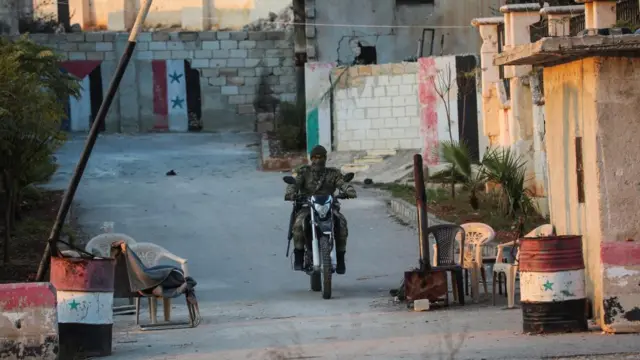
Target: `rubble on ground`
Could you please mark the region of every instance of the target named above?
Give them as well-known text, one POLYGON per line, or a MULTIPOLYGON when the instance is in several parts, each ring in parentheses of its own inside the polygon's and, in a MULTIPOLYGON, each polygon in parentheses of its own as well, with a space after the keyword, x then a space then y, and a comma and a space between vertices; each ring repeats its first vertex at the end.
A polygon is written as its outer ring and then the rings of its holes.
POLYGON ((242 31, 278 31, 285 30, 294 19, 293 6, 287 6, 286 8, 277 13, 270 12, 267 18, 262 18, 244 26, 242 31))

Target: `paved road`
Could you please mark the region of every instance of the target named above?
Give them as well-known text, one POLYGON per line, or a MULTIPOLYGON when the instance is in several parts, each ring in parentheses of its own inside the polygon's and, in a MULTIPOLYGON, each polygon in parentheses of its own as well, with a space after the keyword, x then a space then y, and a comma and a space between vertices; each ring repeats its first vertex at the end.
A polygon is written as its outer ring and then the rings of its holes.
MULTIPOLYGON (((319 294, 308 291, 308 276, 292 272, 290 260, 284 257, 286 229, 290 207, 283 200, 282 174, 256 172, 257 157, 254 134, 171 134, 136 136, 103 136, 99 139, 76 197, 81 223, 90 234, 98 234, 103 221, 114 221, 116 232, 124 232, 138 240, 154 242, 190 260, 190 272, 198 282, 197 288, 204 320, 199 329, 143 333, 135 330, 130 317, 117 317, 113 359, 269 359, 318 358, 431 359, 439 353, 451 352, 444 339, 464 334, 466 338, 456 359, 518 359, 597 352, 640 351, 636 336, 610 338, 592 334, 560 337, 529 337, 520 335, 520 312, 479 305, 421 314, 408 312, 403 307, 389 303, 388 290, 399 285, 404 270, 416 264, 417 243, 414 232, 389 218, 379 195, 362 190, 358 199, 343 202, 343 210, 349 220, 350 234, 347 257, 347 274, 334 280, 334 299, 326 301, 319 294), (168 170, 174 170, 178 176, 166 177, 168 170)), ((83 138, 75 138, 60 151, 59 159, 62 166, 53 186, 65 186, 83 145, 83 138)), ((175 300, 174 319, 184 316, 182 302, 175 300)))

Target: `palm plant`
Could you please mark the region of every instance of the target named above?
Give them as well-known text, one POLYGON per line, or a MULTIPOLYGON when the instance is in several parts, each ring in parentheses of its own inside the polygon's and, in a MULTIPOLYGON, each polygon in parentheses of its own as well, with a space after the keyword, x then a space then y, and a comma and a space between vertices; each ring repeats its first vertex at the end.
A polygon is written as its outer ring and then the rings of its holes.
POLYGON ((486 179, 500 185, 502 196, 502 204, 505 215, 511 216, 515 219, 518 212, 526 214, 533 208, 530 191, 525 187, 526 167, 526 161, 522 160, 511 148, 493 148, 486 152, 482 161, 483 169, 486 179))
POLYGON ((448 168, 433 175, 436 178, 448 178, 452 185, 452 191, 455 192, 455 182, 461 182, 469 192, 469 202, 471 207, 476 211, 479 207, 479 203, 477 195, 478 188, 487 180, 484 172, 474 168, 474 166, 469 148, 465 141, 442 141, 438 150, 441 158, 445 160, 448 164, 448 168))

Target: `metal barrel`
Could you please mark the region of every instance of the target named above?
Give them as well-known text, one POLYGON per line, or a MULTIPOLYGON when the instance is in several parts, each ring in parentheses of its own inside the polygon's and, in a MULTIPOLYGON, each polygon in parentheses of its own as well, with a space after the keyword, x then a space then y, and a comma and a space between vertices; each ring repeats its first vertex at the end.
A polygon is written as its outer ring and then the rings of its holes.
POLYGON ((527 333, 550 333, 588 331, 587 314, 587 302, 585 288, 585 268, 582 251, 582 237, 574 235, 566 236, 553 236, 522 238, 520 242, 519 265, 520 277, 521 302, 523 318, 523 331, 527 333))
POLYGON ((52 257, 51 262, 51 283, 57 288, 57 299, 60 352, 60 359, 71 359, 83 357, 98 357, 111 355, 112 347, 113 310, 115 259, 87 259, 52 257))

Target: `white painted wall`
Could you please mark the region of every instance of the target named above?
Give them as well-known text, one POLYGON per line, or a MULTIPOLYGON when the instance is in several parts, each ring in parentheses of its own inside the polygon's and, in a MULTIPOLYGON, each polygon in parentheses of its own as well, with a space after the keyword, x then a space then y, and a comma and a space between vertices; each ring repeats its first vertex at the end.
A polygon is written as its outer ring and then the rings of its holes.
POLYGON ((417 68, 416 63, 404 63, 405 73, 396 75, 363 76, 364 86, 339 89, 335 92, 334 109, 334 138, 337 151, 404 149, 421 149, 420 126, 420 118, 418 108, 417 85, 417 68))

